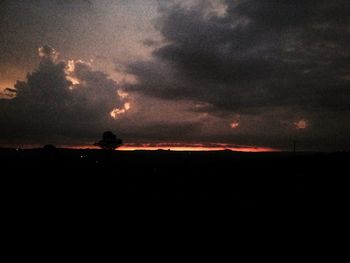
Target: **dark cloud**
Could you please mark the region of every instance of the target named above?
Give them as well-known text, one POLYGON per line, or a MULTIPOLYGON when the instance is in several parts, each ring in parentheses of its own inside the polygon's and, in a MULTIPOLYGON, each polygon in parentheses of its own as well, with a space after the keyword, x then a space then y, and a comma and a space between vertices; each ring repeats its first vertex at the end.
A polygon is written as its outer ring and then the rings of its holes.
POLYGON ((217 107, 225 109, 242 110, 253 107, 290 105, 295 106, 325 106, 336 110, 340 108, 349 108, 350 104, 333 96, 329 98, 329 93, 345 92, 348 97, 350 94, 347 90, 348 80, 342 79, 344 75, 349 74, 349 68, 346 62, 349 57, 349 46, 350 34, 348 29, 349 17, 344 15, 339 19, 338 11, 350 9, 350 4, 345 1, 336 1, 331 4, 326 1, 239 1, 227 1, 227 13, 225 17, 207 16, 203 5, 188 9, 178 6, 163 10, 162 15, 157 22, 157 26, 165 39, 166 44, 154 51, 152 62, 141 62, 130 65, 130 72, 138 76, 141 84, 129 88, 164 98, 196 99, 214 104, 217 107), (167 70, 159 72, 159 66, 167 70), (323 98, 327 98, 325 104, 323 98))
POLYGON ((3 141, 13 140, 17 143, 22 142, 29 143, 33 142, 37 143, 54 142, 63 143, 71 140, 82 141, 88 138, 96 138, 105 129, 109 129, 115 125, 110 113, 114 108, 123 107, 123 98, 119 97, 117 93, 118 88, 116 82, 108 78, 107 74, 97 71, 93 71, 87 63, 80 61, 71 61, 67 62, 57 60, 57 51, 49 46, 44 46, 38 49, 42 60, 37 70, 29 74, 26 81, 18 81, 13 89, 7 90, 15 98, 0 100, 0 136, 3 141))
MULTIPOLYGON (((151 60, 134 63, 129 66, 129 72, 137 76, 139 82, 135 85, 129 85, 127 89, 168 100, 192 100, 208 105, 202 110, 214 114, 228 115, 234 113, 250 114, 264 118, 264 114, 279 114, 277 110, 283 108, 287 113, 276 118, 276 122, 282 123, 287 115, 291 124, 295 118, 307 117, 315 125, 309 128, 309 137, 322 138, 350 131, 349 124, 341 124, 331 117, 335 113, 338 119, 350 118, 350 68, 348 62, 350 58, 350 2, 341 0, 329 1, 280 1, 276 0, 260 1, 253 0, 233 1, 223 1, 226 8, 226 15, 218 15, 210 11, 209 1, 190 7, 185 7, 181 5, 163 6, 156 26, 164 40, 163 45, 155 49, 151 60), (326 131, 329 125, 337 132, 330 133, 326 131), (319 127, 318 131, 311 130, 319 127)), ((293 135, 281 125, 275 130, 282 139, 293 135)), ((258 142, 261 132, 258 128, 256 135, 258 142)), ((340 136, 341 140, 349 142, 344 136, 340 136)), ((146 44, 152 43, 149 39, 146 44)))

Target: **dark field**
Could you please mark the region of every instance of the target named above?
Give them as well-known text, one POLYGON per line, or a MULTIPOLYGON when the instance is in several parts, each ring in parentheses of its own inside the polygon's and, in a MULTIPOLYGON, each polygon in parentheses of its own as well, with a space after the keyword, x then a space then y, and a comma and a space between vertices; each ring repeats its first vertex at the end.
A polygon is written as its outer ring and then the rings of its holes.
POLYGON ((154 201, 168 203, 172 201, 203 201, 246 208, 299 209, 338 207, 346 204, 348 170, 350 158, 350 153, 334 153, 330 154, 320 153, 239 153, 227 151, 217 152, 182 152, 160 151, 111 152, 99 150, 68 150, 64 149, 50 150, 8 150, 4 149, 0 151, 1 172, 1 188, 5 203, 22 205, 37 204, 48 206, 63 204, 71 207, 88 206, 93 204, 105 207, 120 204, 148 203, 154 201))

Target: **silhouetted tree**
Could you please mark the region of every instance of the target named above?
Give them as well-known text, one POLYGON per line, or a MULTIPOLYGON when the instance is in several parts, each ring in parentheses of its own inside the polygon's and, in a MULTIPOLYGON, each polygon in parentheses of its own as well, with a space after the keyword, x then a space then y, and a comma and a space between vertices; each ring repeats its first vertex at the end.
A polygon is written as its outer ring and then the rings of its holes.
POLYGON ((122 144, 122 140, 116 137, 117 136, 110 131, 107 131, 103 133, 103 135, 102 140, 94 144, 94 145, 106 150, 113 150, 121 146, 122 144))

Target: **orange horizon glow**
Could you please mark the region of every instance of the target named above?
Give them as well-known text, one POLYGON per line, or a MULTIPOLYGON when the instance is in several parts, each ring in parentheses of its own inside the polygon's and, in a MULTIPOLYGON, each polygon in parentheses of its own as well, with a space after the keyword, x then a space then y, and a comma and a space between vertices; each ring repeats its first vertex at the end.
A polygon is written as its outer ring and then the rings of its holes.
MULTIPOLYGON (((254 152, 252 153, 261 152, 278 152, 282 150, 267 147, 251 147, 247 146, 243 147, 208 147, 196 145, 192 146, 170 146, 165 145, 155 146, 148 146, 142 145, 138 146, 130 145, 123 145, 115 150, 122 151, 136 151, 140 150, 145 151, 155 151, 159 150, 172 151, 222 151, 227 150, 239 152, 254 152)), ((78 149, 99 149, 99 147, 87 145, 83 146, 67 146, 63 148, 78 149)))
POLYGON ((209 147, 121 147, 116 150, 127 151, 145 150, 148 151, 160 150, 181 151, 221 151, 228 150, 240 152, 274 152, 278 151, 278 150, 270 148, 265 148, 261 147, 255 148, 247 147, 249 148, 229 148, 209 147))

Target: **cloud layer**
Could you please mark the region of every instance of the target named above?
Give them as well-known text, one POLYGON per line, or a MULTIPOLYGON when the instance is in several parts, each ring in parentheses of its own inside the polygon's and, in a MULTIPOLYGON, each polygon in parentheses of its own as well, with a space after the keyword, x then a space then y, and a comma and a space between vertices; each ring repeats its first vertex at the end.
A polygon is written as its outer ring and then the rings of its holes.
MULTIPOLYGON (((303 139, 313 145, 317 140, 328 141, 349 144, 350 127, 347 122, 342 122, 350 117, 350 68, 348 62, 350 58, 350 2, 345 0, 325 1, 279 1, 275 0, 261 1, 252 0, 228 1, 201 1, 197 4, 186 6, 180 4, 163 6, 156 26, 163 38, 163 45, 156 47, 150 60, 130 64, 129 73, 136 75, 138 79, 137 85, 129 85, 127 89, 168 100, 194 100, 206 106, 192 110, 222 115, 241 114, 244 122, 244 116, 256 117, 256 128, 254 136, 259 142, 259 134, 265 141, 261 124, 264 130, 269 129, 271 133, 277 136, 276 140, 286 140, 294 135, 292 131, 303 126, 305 134, 303 139), (294 123, 302 120, 311 124, 295 127, 294 123), (220 12, 213 8, 213 3, 221 5, 220 12)), ((152 45, 152 41, 147 41, 147 45, 152 45)))
POLYGON ((36 143, 78 144, 97 140, 103 130, 113 130, 127 142, 146 143, 182 143, 252 145, 290 149, 294 139, 302 149, 321 150, 350 149, 350 68, 348 62, 350 58, 350 1, 340 0, 329 1, 323 0, 286 1, 272 0, 213 0, 125 1, 121 0, 11 1, 0 1, 0 49, 0 97, 3 90, 9 99, 0 99, 0 144, 36 143), (58 50, 43 45, 38 51, 39 56, 34 51, 44 43, 49 43, 58 50), (14 80, 24 79, 13 86, 14 80), (25 77, 25 72, 32 72, 25 77))

